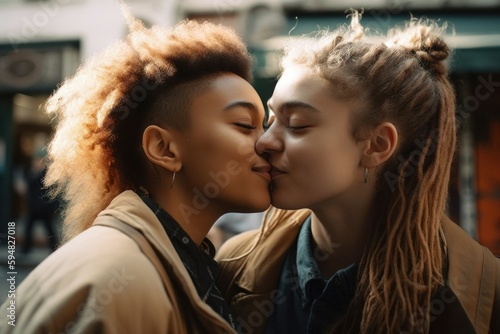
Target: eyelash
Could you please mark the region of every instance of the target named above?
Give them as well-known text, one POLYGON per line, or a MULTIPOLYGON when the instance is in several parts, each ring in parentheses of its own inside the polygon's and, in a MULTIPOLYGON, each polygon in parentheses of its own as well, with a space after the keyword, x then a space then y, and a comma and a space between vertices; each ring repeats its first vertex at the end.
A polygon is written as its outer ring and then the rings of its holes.
MULTIPOLYGON (((285 125, 285 127, 288 131, 293 132, 298 132, 307 128, 309 128, 309 126, 297 126, 293 127, 289 125, 285 125)), ((267 131, 270 127, 270 125, 266 124, 263 125, 264 131, 267 131)), ((272 123, 273 123, 280 121, 276 118, 275 118, 272 123)))
POLYGON ((307 126, 298 126, 294 127, 290 126, 286 126, 287 130, 291 132, 298 132, 307 128, 309 127, 307 126))
POLYGON ((248 124, 240 123, 234 123, 236 126, 244 128, 248 130, 252 130, 256 129, 256 127, 248 124))

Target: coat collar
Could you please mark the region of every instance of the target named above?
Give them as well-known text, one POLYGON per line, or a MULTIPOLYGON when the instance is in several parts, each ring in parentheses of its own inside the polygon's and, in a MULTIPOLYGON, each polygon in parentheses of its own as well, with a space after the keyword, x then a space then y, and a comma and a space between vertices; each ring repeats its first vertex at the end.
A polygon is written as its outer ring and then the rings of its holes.
MULTIPOLYGON (((442 222, 447 253, 448 266, 447 283, 457 297, 472 324, 480 332, 488 332, 495 295, 495 284, 500 287, 499 278, 494 275, 499 263, 490 252, 468 236, 461 228, 447 217, 443 217, 442 222)), ((311 210, 303 210, 291 211, 271 209, 266 216, 259 234, 255 236, 253 241, 246 243, 248 249, 243 249, 240 254, 253 248, 249 256, 244 259, 244 264, 235 273, 235 284, 253 294, 264 294, 276 289, 276 283, 279 279, 280 270, 287 252, 295 240, 305 219, 311 214, 311 210), (249 268, 259 268, 258 272, 249 268)))
POLYGON ((251 268, 259 268, 258 275, 248 275, 248 272, 256 272, 252 270, 246 271, 244 275, 239 275, 241 271, 236 273, 236 281, 239 286, 248 291, 252 291, 256 293, 265 293, 276 288, 276 282, 278 281, 281 268, 285 257, 288 250, 294 243, 302 225, 306 218, 311 214, 311 210, 305 210, 289 211, 271 208, 264 217, 263 223, 255 241, 248 244, 248 246, 255 247, 244 261, 246 262, 242 267, 251 268))
POLYGON ((161 223, 151 210, 134 191, 127 190, 115 197, 108 207, 99 214, 98 217, 111 216, 132 227, 142 233, 155 250, 165 266, 170 279, 178 284, 184 292, 184 295, 189 299, 191 304, 203 314, 213 319, 217 319, 221 326, 231 332, 230 325, 208 305, 201 300, 192 281, 186 269, 164 229, 161 223))
MULTIPOLYGON (((158 252, 176 267, 184 269, 181 259, 178 256, 169 238, 159 220, 134 191, 127 190, 115 197, 106 209, 101 212, 98 216, 111 216, 123 222, 141 232, 158 252)), ((189 276, 186 270, 180 270, 178 274, 189 276)))
POLYGON ((442 221, 443 228, 448 251, 448 284, 456 295, 467 314, 470 320, 479 333, 488 333, 490 324, 495 296, 495 285, 500 286, 499 277, 495 275, 495 271, 499 265, 499 261, 494 258, 493 254, 473 240, 466 232, 448 218, 444 217, 442 221))

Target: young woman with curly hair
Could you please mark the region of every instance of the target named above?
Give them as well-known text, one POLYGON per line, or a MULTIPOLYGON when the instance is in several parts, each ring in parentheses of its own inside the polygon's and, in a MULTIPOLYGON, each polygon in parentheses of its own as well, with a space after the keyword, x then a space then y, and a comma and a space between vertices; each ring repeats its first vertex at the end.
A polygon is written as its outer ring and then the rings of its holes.
POLYGON ((257 142, 256 148, 272 165, 271 201, 277 209, 270 209, 260 231, 239 235, 223 245, 217 257, 221 261, 223 273, 219 286, 237 317, 240 332, 248 333, 500 333, 500 261, 445 216, 451 165, 456 145, 455 97, 444 63, 450 52, 442 37, 443 29, 430 22, 412 21, 403 28, 394 28, 385 36, 368 35, 354 13, 351 25, 319 36, 292 42, 284 54, 282 74, 268 104, 276 117, 269 129, 257 142))
POLYGON ((269 205, 269 164, 255 152, 256 139, 263 133, 264 108, 258 95, 251 85, 251 58, 243 43, 233 31, 222 26, 185 21, 170 29, 158 27, 147 29, 129 15, 131 31, 126 40, 115 44, 89 61, 48 100, 47 111, 58 120, 55 136, 49 147, 49 166, 45 184, 65 200, 64 223, 64 244, 35 269, 16 290, 16 326, 9 326, 4 315, 1 322, 2 333, 234 333, 233 318, 214 281, 218 273, 213 246, 205 236, 218 217, 230 211, 249 212, 265 210, 269 205))

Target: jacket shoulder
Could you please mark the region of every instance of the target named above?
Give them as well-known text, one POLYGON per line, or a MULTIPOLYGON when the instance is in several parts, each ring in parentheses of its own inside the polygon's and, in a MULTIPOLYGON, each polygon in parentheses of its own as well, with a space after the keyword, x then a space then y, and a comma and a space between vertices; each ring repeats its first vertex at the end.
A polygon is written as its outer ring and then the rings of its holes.
POLYGON ((239 261, 234 259, 241 257, 251 261, 254 265, 256 260, 258 262, 264 261, 261 255, 270 253, 281 252, 288 248, 290 244, 305 220, 311 213, 309 210, 283 210, 272 207, 266 211, 266 212, 260 229, 245 232, 235 236, 224 243, 218 251, 216 255, 216 260, 219 261, 225 272, 229 271, 231 275, 235 271, 237 266, 241 265, 244 261, 239 261))
POLYGON ((490 327, 500 331, 500 320, 494 315, 498 312, 500 305, 500 260, 493 255, 489 250, 470 237, 467 233, 456 224, 449 219, 445 217, 442 224, 448 251, 448 271, 447 276, 449 285, 460 301, 469 318, 479 332, 488 332, 490 327))
POLYGON ((215 257, 217 261, 223 260, 231 258, 236 257, 250 250, 254 242, 256 242, 259 234, 259 230, 250 230, 237 235, 229 239, 221 245, 220 249, 217 252, 215 257))
POLYGON ((224 297, 233 287, 233 284, 238 272, 244 268, 243 264, 246 260, 246 254, 251 250, 252 246, 258 239, 259 230, 252 230, 237 235, 224 242, 217 252, 215 258, 219 265, 220 273, 217 279, 217 284, 224 297))
POLYGON ((251 231, 235 236, 223 245, 217 255, 221 271, 217 283, 219 288, 223 295, 233 308, 235 307, 235 299, 242 300, 239 296, 250 294, 266 294, 276 288, 283 262, 288 251, 293 244, 304 221, 310 214, 309 210, 290 211, 271 208, 266 212, 261 228, 257 231, 251 231))
POLYGON ((12 333, 45 332, 91 332, 95 330, 104 333, 118 331, 140 332, 147 328, 135 319, 147 319, 159 309, 163 310, 165 317, 151 321, 145 326, 154 331, 167 327, 167 318, 173 308, 171 301, 162 293, 163 289, 162 283, 153 267, 131 239, 117 231, 108 228, 92 227, 70 241, 43 261, 22 283, 17 290, 17 321, 12 333))

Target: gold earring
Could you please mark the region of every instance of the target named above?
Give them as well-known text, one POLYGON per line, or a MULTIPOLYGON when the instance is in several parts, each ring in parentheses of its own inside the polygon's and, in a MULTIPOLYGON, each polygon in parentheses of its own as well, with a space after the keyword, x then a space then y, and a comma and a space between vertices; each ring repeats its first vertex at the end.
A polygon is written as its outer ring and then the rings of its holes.
POLYGON ((365 170, 364 179, 364 183, 367 184, 368 176, 368 170, 366 162, 365 164, 365 170))

